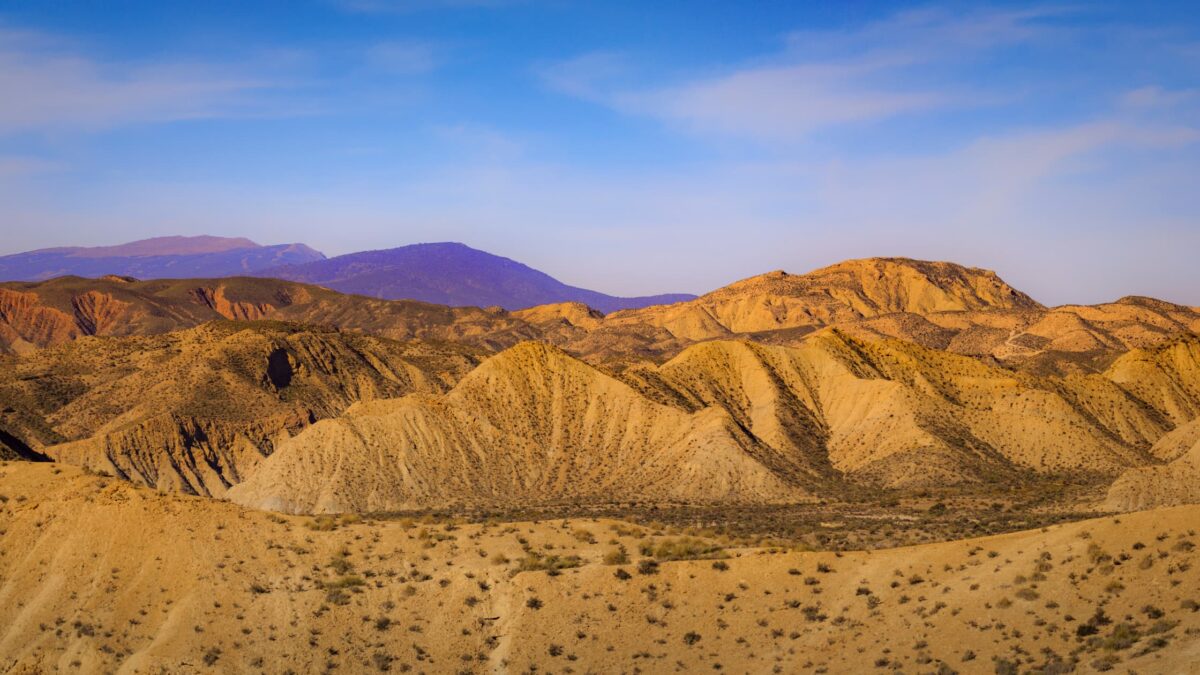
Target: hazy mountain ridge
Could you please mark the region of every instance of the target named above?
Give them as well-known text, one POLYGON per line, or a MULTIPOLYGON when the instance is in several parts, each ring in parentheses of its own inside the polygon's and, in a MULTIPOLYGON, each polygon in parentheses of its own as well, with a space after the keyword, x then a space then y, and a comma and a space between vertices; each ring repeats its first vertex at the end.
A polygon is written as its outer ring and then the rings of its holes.
POLYGON ((512 260, 474 249, 459 243, 426 243, 391 249, 353 253, 310 263, 284 266, 262 271, 261 275, 320 285, 339 291, 384 299, 409 299, 452 306, 501 307, 512 311, 540 305, 565 302, 578 302, 604 312, 635 307, 676 302, 695 297, 687 294, 672 294, 627 298, 618 297, 567 285, 544 273, 512 260))
POLYGON ((280 265, 302 263, 325 259, 323 254, 299 243, 261 246, 246 238, 194 237, 162 237, 113 246, 95 247, 61 247, 0 256, 0 280, 15 281, 40 281, 63 276, 100 277, 107 274, 147 279, 233 276, 249 274, 280 265))

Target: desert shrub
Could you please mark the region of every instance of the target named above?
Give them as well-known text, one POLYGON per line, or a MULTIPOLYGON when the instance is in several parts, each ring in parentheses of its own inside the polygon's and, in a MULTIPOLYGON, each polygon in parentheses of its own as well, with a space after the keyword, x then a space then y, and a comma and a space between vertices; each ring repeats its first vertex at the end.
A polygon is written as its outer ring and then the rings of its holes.
POLYGON ((339 524, 336 517, 329 515, 322 515, 306 523, 306 527, 311 530, 318 531, 331 531, 336 530, 339 524))
POLYGON ((701 636, 697 633, 693 632, 687 632, 683 637, 683 641, 686 645, 690 646, 695 644, 701 640, 701 636))
POLYGON ((1015 592, 1016 597, 1028 601, 1036 600, 1040 597, 1039 593, 1035 590, 1031 588, 1021 588, 1015 592))
POLYGON ((1126 623, 1121 623, 1114 626, 1110 634, 1102 643, 1103 648, 1110 651, 1118 651, 1127 649, 1133 645, 1141 637, 1137 630, 1133 625, 1126 623))
POLYGON ((545 555, 534 552, 530 552, 520 561, 517 570, 518 572, 533 571, 547 571, 553 573, 563 569, 575 568, 582 565, 582 559, 576 555, 565 556, 553 555, 545 555))
POLYGON ((658 571, 659 565, 657 561, 650 559, 643 559, 638 564, 638 573, 645 575, 649 575, 656 574, 658 571))
POLYGON ((996 658, 994 662, 994 671, 996 675, 1018 675, 1019 672, 1018 665, 1012 661, 1001 658, 996 658))
POLYGON ((394 657, 386 653, 377 651, 372 654, 372 663, 379 671, 389 671, 394 660, 394 657))
POLYGON ((333 557, 328 565, 336 574, 345 575, 353 570, 353 565, 347 558, 348 553, 344 551, 333 557))
POLYGON ((628 553, 624 546, 619 546, 606 553, 603 559, 604 564, 609 565, 622 565, 630 563, 628 553))
POLYGON ((725 554, 719 545, 705 540, 689 537, 661 540, 654 544, 643 545, 642 550, 643 555, 651 556, 661 561, 678 560, 686 560, 719 557, 725 554))

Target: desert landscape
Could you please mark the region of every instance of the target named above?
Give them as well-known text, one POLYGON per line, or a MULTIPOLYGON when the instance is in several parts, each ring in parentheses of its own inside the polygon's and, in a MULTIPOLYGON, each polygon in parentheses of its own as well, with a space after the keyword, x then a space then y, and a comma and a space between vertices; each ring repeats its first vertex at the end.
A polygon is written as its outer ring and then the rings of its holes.
POLYGON ((1200 675, 1200 4, 1170 0, 1071 3, 918 1, 752 2, 497 0, 22 0, 0 3, 0 675, 317 675, 375 673, 426 675, 1200 675))
POLYGON ((1200 523, 1200 309, 1137 297, 1100 305, 1045 307, 988 270, 906 259, 864 259, 799 274, 772 272, 678 303, 605 313, 578 303, 484 309, 367 298, 294 282, 243 277, 151 281, 72 277, 0 285, 4 380, 0 385, 0 598, 0 662, 7 672, 800 672, 1189 672, 1200 659, 1200 598, 1196 548, 1200 523))

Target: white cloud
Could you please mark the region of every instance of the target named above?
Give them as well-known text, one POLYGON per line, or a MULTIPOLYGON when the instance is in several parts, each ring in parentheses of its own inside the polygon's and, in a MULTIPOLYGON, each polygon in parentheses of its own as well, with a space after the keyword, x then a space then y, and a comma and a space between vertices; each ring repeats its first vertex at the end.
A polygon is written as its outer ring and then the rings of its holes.
POLYGON ((617 107, 627 112, 639 112, 683 124, 689 130, 718 133, 767 140, 801 140, 817 129, 835 125, 879 120, 943 106, 950 102, 950 96, 938 93, 863 86, 854 79, 864 73, 857 67, 800 65, 749 69, 718 78, 655 91, 618 94, 614 99, 617 107))
POLYGON ((170 63, 143 65, 99 61, 72 50, 70 46, 41 34, 0 29, 0 116, 0 134, 36 130, 93 130, 133 123, 168 121, 231 115, 252 115, 260 112, 255 95, 276 85, 266 79, 230 69, 190 63, 170 63))
POLYGON ((987 105, 996 99, 958 85, 904 77, 919 68, 952 67, 979 52, 1025 41, 1047 33, 1037 21, 1057 12, 1046 10, 981 12, 958 16, 935 11, 908 12, 852 31, 793 32, 786 37, 787 48, 767 61, 695 78, 649 86, 630 85, 627 81, 637 74, 630 57, 608 52, 588 53, 539 70, 543 82, 555 91, 609 106, 623 113, 657 118, 688 131, 772 141, 799 141, 826 127, 873 122, 950 106, 987 105))

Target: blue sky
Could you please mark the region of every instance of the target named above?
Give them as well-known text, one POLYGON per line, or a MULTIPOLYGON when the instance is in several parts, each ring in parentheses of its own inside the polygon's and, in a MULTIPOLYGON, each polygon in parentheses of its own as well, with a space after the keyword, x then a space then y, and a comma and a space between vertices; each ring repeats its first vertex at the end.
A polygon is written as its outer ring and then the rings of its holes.
POLYGON ((1195 3, 1002 4, 621 2, 579 3, 562 0, 324 0, 313 2, 37 2, 0 3, 0 253, 67 244, 105 244, 164 234, 248 236, 262 243, 302 241, 331 254, 451 239, 520 260, 577 285, 620 294, 706 290, 773 268, 801 272, 853 256, 900 255, 989 267, 1045 303, 1098 302, 1138 293, 1200 306, 1200 12, 1195 3))

